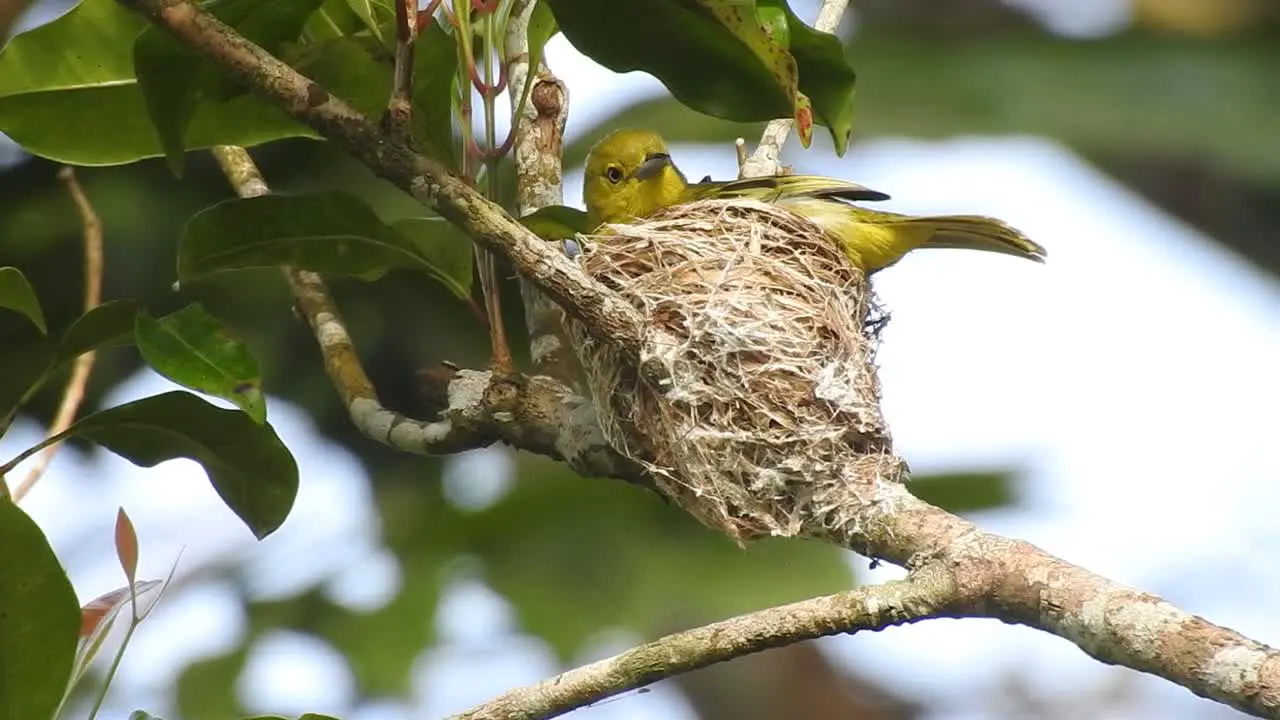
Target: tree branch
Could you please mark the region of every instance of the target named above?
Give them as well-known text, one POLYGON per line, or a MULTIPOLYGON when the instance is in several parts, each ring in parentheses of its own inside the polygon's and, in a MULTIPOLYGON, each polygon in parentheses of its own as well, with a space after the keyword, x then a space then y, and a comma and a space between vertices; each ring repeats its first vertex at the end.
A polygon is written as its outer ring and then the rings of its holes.
MULTIPOLYGON (((315 335, 323 357, 325 369, 342 400, 354 425, 367 436, 404 452, 432 455, 449 454, 488 446, 498 442, 560 460, 584 476, 617 478, 643 485, 649 484, 640 466, 615 452, 600 432, 592 404, 551 378, 463 370, 429 374, 432 394, 444 399, 442 419, 427 423, 384 408, 362 366, 350 336, 326 285, 318 274, 287 267, 283 269, 301 311, 315 335)), ((272 192, 246 149, 234 146, 217 146, 211 149, 225 176, 241 198, 259 197, 272 192)))
MULTIPOLYGON (((58 173, 58 179, 64 183, 81 219, 84 256, 84 313, 100 305, 103 267, 103 232, 101 220, 81 187, 71 166, 64 166, 58 173)), ((83 400, 89 376, 97 354, 91 350, 78 356, 75 360, 56 414, 47 432, 48 438, 58 434, 70 427, 83 400)), ((30 491, 43 475, 61 443, 54 443, 44 448, 38 456, 25 479, 12 493, 12 500, 17 503, 30 491)))
MULTIPOLYGON (((516 171, 516 209, 518 215, 523 216, 545 206, 562 204, 562 141, 568 110, 567 90, 542 61, 531 72, 528 36, 528 25, 536 3, 532 0, 515 0, 507 26, 505 54, 508 59, 509 95, 511 102, 514 131, 513 153, 516 171), (520 102, 528 92, 528 101, 521 107, 520 102), (526 82, 534 85, 526 90, 526 82)), ((561 321, 563 311, 527 280, 522 277, 520 282, 530 340, 530 356, 535 372, 572 382, 580 372, 561 321)))
POLYGON ((825 636, 886 628, 932 617, 948 617, 957 595, 947 576, 936 568, 928 568, 901 580, 766 609, 661 638, 615 656, 570 671, 528 687, 516 689, 455 716, 452 720, 538 720, 557 716, 608 697, 669 677, 755 652, 825 636))
MULTIPOLYGON (((809 535, 911 568, 909 581, 765 611, 667 638, 494 701, 472 717, 542 717, 680 672, 786 642, 931 617, 988 617, 1039 628, 1068 639, 1097 659, 1157 674, 1200 694, 1261 717, 1280 717, 1280 657, 1275 650, 1180 610, 1155 596, 1122 586, 1057 558, 1029 544, 981 532, 971 524, 910 495, 900 471, 857 473, 840 498, 814 498, 814 506, 825 510, 805 523, 809 535)), ((637 311, 586 277, 575 265, 431 161, 385 135, 349 107, 184 0, 122 0, 144 12, 188 46, 357 157, 383 176, 434 207, 482 244, 507 257, 519 271, 606 342, 615 342, 640 360, 660 346, 637 311)), ((379 408, 370 386, 353 383, 353 399, 372 402, 361 422, 381 430, 385 441, 408 450, 442 442, 438 436, 471 428, 475 437, 509 438, 563 457, 584 473, 598 475, 617 458, 600 439, 581 443, 572 433, 598 438, 598 428, 580 419, 593 411, 585 403, 566 410, 576 397, 555 380, 459 371, 444 378, 447 425, 406 422, 379 408), (572 453, 583 446, 599 450, 605 459, 596 464, 572 453)), ((314 323, 323 348, 335 325, 314 323)))
POLYGON ((359 159, 374 172, 435 209, 483 246, 506 258, 519 273, 593 330, 599 340, 613 343, 641 359, 661 352, 662 338, 652 336, 639 312, 612 292, 592 280, 551 244, 539 239, 492 202, 449 173, 443 166, 382 132, 378 126, 313 81, 308 79, 187 0, 121 0, 254 92, 359 159))
POLYGON ((910 495, 907 484, 893 477, 868 476, 850 491, 861 500, 856 508, 832 508, 831 518, 817 518, 813 524, 831 529, 814 537, 916 570, 934 566, 945 569, 959 597, 967 599, 953 608, 956 617, 985 617, 1035 628, 1060 636, 1102 662, 1121 665, 1163 677, 1203 697, 1213 699, 1259 717, 1280 717, 1280 651, 1179 609, 1155 595, 1124 586, 1054 556, 1029 543, 983 532, 972 524, 910 495))
POLYGON ((384 126, 389 136, 400 142, 410 142, 412 114, 413 70, 413 50, 417 32, 418 22, 417 0, 395 0, 395 32, 396 36, 392 90, 383 119, 384 126))

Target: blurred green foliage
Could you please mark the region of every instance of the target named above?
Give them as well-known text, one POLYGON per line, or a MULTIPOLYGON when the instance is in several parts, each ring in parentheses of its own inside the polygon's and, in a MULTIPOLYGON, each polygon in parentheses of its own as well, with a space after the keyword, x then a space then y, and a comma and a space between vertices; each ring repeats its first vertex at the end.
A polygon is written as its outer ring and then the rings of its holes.
MULTIPOLYGON (((401 456, 356 434, 322 370, 314 339, 290 310, 291 299, 278 271, 258 270, 212 275, 175 290, 179 242, 188 217, 233 195, 204 153, 186 153, 179 183, 160 159, 79 173, 106 230, 105 299, 134 298, 157 317, 197 300, 251 347, 261 366, 266 391, 304 407, 325 435, 358 456, 371 477, 385 545, 400 563, 404 584, 388 605, 365 613, 341 607, 314 587, 292 598, 246 603, 250 631, 231 653, 192 664, 182 675, 177 693, 184 718, 225 718, 240 712, 231 689, 253 642, 272 629, 293 629, 325 639, 346 656, 363 697, 405 693, 413 661, 436 641, 431 620, 445 583, 466 563, 511 603, 523 628, 543 638, 566 661, 596 635, 619 626, 649 638, 672 627, 847 588, 856 580, 842 552, 804 541, 766 541, 743 551, 643 490, 615 482, 581 478, 541 458, 518 455, 515 486, 488 508, 467 511, 448 502, 442 488, 440 459, 401 456)), ((1273 32, 1215 42, 1175 39, 1132 32, 1093 42, 1064 40, 1023 26, 991 33, 909 34, 900 26, 880 33, 873 13, 848 50, 861 75, 854 136, 1035 133, 1055 137, 1110 167, 1142 168, 1176 155, 1215 168, 1229 187, 1258 187, 1260 199, 1280 193, 1280 146, 1275 143, 1280 47, 1273 32)), ((0 76, 0 128, 39 149, 43 138, 95 123, 63 157, 106 163, 207 146, 213 133, 271 115, 280 127, 257 140, 309 134, 254 99, 223 86, 215 103, 184 120, 185 106, 165 109, 173 127, 158 135, 149 123, 141 89, 108 90, 132 58, 113 56, 86 79, 91 89, 46 96, 29 89, 66 68, 51 44, 31 53, 23 73, 0 76), (102 137, 112 138, 112 150, 102 155, 102 137)), ((479 367, 488 357, 485 333, 464 299, 420 274, 395 268, 373 283, 335 276, 331 285, 379 396, 393 410, 427 416, 413 371, 446 360, 479 367)), ((46 160, 31 159, 0 173, 0 264, 19 266, 37 291, 49 328, 65 328, 80 312, 79 222, 46 160)), ((322 5, 330 22, 305 24, 333 52, 316 55, 281 46, 299 64, 367 111, 376 113, 389 87, 377 27, 385 5, 354 0, 330 0, 322 5), (371 34, 360 41, 323 36, 323 29, 361 25, 371 34)), ((253 152, 274 191, 289 193, 341 190, 360 197, 386 225, 425 214, 418 204, 324 144, 298 138, 257 148, 253 152)), ((760 125, 725 123, 661 98, 621 109, 565 146, 570 168, 605 131, 624 124, 655 128, 674 141, 718 142, 757 135, 760 125)), ((1016 503, 1012 469, 917 478, 912 492, 961 512, 1016 503)), ((142 29, 107 0, 86 0, 83 43, 105 42, 142 29)), ((135 349, 103 350, 89 388, 89 407, 141 366, 135 349)), ((1271 202, 1249 225, 1218 237, 1276 271, 1280 255, 1240 241, 1280 222, 1280 203, 1271 202)), ((526 344, 516 284, 505 271, 504 298, 510 337, 519 354, 526 344)), ((116 337, 116 325, 131 327, 137 306, 120 304, 102 312, 97 338, 116 337)), ((28 411, 45 421, 52 415, 61 375, 37 394, 28 411)), ((199 83, 199 74, 175 62, 173 83, 199 83)), ((510 164, 500 166, 504 190, 511 190, 510 164)), ((4 357, 1 377, 18 358, 4 357)))

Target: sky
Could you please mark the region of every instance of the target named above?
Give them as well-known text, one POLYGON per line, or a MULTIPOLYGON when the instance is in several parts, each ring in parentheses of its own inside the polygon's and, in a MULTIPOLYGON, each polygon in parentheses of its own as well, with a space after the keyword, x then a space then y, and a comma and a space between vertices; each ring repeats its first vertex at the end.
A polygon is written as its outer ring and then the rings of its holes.
MULTIPOLYGON (((892 314, 879 355, 886 413, 898 448, 916 471, 1014 466, 1022 470, 1019 507, 975 516, 984 529, 1018 537, 1118 581, 1160 594, 1187 610, 1273 645, 1280 644, 1280 624, 1272 609, 1280 603, 1280 539, 1272 510, 1280 499, 1280 455, 1274 452, 1280 394, 1280 286, 1201 234, 1150 205, 1053 141, 1031 137, 961 137, 935 143, 893 138, 861 143, 837 160, 818 139, 807 153, 791 141, 783 158, 798 170, 849 178, 893 196, 879 207, 904 213, 988 213, 1010 222, 1049 249, 1045 266, 981 252, 917 252, 877 276, 875 289, 892 314)), ((122 584, 106 543, 117 504, 127 507, 144 542, 140 577, 164 577, 181 552, 177 584, 130 646, 105 717, 123 720, 134 707, 165 714, 177 667, 191 659, 223 651, 245 625, 229 586, 182 572, 208 562, 248 562, 251 591, 259 598, 288 596, 314 583, 351 607, 376 607, 394 595, 401 578, 395 560, 377 546, 377 520, 362 469, 354 457, 322 441, 303 412, 272 397, 271 421, 299 461, 303 482, 294 513, 278 533, 257 544, 214 494, 198 465, 184 460, 145 470, 103 453, 89 465, 72 453, 61 453, 23 507, 44 527, 84 601, 122 584)), ((255 648, 237 692, 254 711, 279 713, 326 712, 351 720, 440 717, 557 671, 551 652, 536 638, 521 634, 506 601, 463 573, 452 583, 433 621, 444 641, 420 657, 413 701, 348 711, 354 688, 340 655, 313 639, 281 632, 255 648)), ((1063 639, 991 621, 939 621, 820 642, 834 660, 941 709, 930 720, 978 720, 996 711, 973 703, 1012 675, 1030 681, 1036 692, 1066 700, 1121 682, 1133 698, 1109 718, 1234 716, 1164 681, 1098 664, 1063 639)), ((548 61, 571 91, 570 139, 619 106, 663 91, 657 80, 637 73, 618 76, 585 59, 558 36, 547 49, 548 61)), ((458 501, 482 505, 499 498, 512 469, 504 449, 490 449, 451 458, 444 483, 458 501)), ((694 718, 680 697, 661 685, 570 714, 576 719, 694 718)), ((734 175, 733 148, 676 145, 671 154, 689 177, 734 175)), ((113 392, 112 405, 171 389, 166 381, 146 371, 113 392)), ((40 439, 42 429, 22 420, 0 444, 4 458, 40 439)), ((618 636, 583 654, 584 661, 619 651, 640 639, 618 636)), ((892 567, 868 572, 865 561, 850 555, 861 579, 876 583, 902 574, 892 567)), ((580 169, 570 169, 564 186, 567 204, 580 205, 580 169)))

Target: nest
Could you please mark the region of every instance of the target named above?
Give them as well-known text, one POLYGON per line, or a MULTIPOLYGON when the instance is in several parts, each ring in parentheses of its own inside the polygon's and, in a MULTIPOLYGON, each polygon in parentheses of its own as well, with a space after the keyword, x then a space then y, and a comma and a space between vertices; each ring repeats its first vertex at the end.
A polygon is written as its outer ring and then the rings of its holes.
POLYGON ((605 436, 616 450, 647 467, 661 493, 706 524, 740 542, 768 535, 812 535, 857 521, 841 508, 857 507, 858 477, 888 477, 898 467, 881 409, 873 355, 885 317, 874 302, 865 279, 818 226, 791 212, 763 203, 739 200, 700 202, 674 207, 639 223, 605 226, 580 259, 585 271, 626 299, 648 318, 653 337, 666 344, 655 355, 663 359, 666 383, 652 383, 638 370, 635 358, 592 338, 580 322, 568 321, 569 335, 584 369, 605 436))

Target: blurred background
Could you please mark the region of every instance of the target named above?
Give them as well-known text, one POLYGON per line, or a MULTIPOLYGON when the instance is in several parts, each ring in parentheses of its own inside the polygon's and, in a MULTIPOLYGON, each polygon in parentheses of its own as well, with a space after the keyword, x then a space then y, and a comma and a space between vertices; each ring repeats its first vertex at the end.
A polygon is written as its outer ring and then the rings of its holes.
MULTIPOLYGON (((886 210, 994 214, 1021 228, 1049 249, 1047 266, 973 252, 919 252, 877 276, 877 291, 892 315, 880 355, 886 413, 921 494, 971 518, 1273 645, 1280 643, 1280 482, 1280 282, 1280 2, 1264 0, 854 0, 840 29, 860 76, 853 147, 836 159, 822 130, 807 152, 791 141, 783 158, 797 170, 845 177, 891 194, 886 210)), ((132 514, 142 545, 140 577, 162 579, 177 562, 174 587, 135 637, 102 716, 121 720, 138 707, 172 720, 324 712, 349 720, 435 718, 650 638, 745 611, 900 576, 854 555, 803 541, 767 541, 742 551, 644 491, 617 482, 577 477, 553 463, 498 447, 443 459, 401 456, 354 433, 277 273, 236 273, 173 292, 175 244, 188 215, 232 194, 207 155, 193 152, 180 182, 158 161, 79 172, 106 226, 105 298, 142 297, 156 314, 199 300, 251 344, 264 369, 271 421, 299 461, 303 483, 294 512, 279 532, 259 544, 215 496, 198 465, 178 460, 147 471, 87 446, 66 447, 24 505, 47 532, 84 602, 123 583, 108 541, 118 504, 132 514)), ((574 712, 572 718, 935 720, 1026 718, 1232 718, 1240 715, 1153 677, 1096 663, 1066 641, 1020 627, 968 620, 937 622, 786 647, 684 676, 574 712)), ((333 288, 384 403, 408 414, 427 414, 413 373, 443 360, 481 367, 487 360, 487 337, 464 304, 419 277, 394 273, 374 284, 334 279, 333 288)), ((727 124, 679 107, 651 76, 611 74, 553 38, 547 60, 570 90, 565 202, 580 206, 580 165, 591 143, 618 125, 653 127, 669 137, 675 159, 690 177, 733 175, 733 138, 757 139, 760 126, 727 124)), ((79 223, 48 162, 27 156, 0 135, 0 264, 19 266, 34 283, 55 326, 79 314, 81 275, 79 223)), ((418 212, 412 202, 321 143, 295 140, 253 151, 276 191, 353 187, 389 218, 418 212)), ((168 390, 129 348, 99 352, 86 411, 168 390)), ((5 458, 40 439, 62 386, 53 382, 0 445, 5 458)), ((15 33, 55 17, 69 4, 41 0, 16 22, 15 33)), ((514 281, 506 302, 517 347, 524 345, 514 281)), ((814 18, 816 1, 795 2, 800 17, 814 18)))

